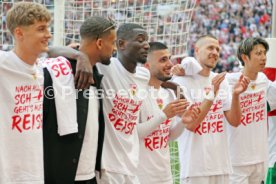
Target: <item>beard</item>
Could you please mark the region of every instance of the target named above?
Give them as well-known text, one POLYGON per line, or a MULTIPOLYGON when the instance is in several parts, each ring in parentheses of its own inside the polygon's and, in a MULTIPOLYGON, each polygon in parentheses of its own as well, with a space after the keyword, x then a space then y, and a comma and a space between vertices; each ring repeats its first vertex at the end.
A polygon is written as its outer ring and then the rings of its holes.
POLYGON ((141 54, 139 58, 137 58, 137 63, 145 64, 147 61, 147 57, 146 57, 142 55, 141 54))
POLYGON ((100 63, 102 63, 104 65, 109 65, 111 63, 110 59, 112 58, 108 57, 103 57, 100 59, 100 63))
POLYGON ((211 65, 213 64, 204 64, 207 68, 212 69, 214 69, 216 66, 216 64, 211 65))
POLYGON ((165 82, 171 79, 173 77, 171 76, 163 76, 159 75, 158 77, 157 75, 157 79, 163 82, 165 82))

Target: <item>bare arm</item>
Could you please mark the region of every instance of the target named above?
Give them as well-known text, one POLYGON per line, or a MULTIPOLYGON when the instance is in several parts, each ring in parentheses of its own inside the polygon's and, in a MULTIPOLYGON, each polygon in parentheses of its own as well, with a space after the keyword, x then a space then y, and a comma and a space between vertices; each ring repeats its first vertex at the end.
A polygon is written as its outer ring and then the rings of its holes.
POLYGON ((235 94, 233 94, 232 99, 231 109, 229 111, 225 111, 224 114, 227 120, 230 124, 231 125, 235 127, 238 127, 240 125, 241 121, 241 110, 240 106, 239 95, 235 94))
POLYGON ((241 75, 239 79, 233 88, 232 101, 231 108, 229 111, 225 111, 224 113, 227 120, 232 126, 237 127, 241 124, 241 118, 242 112, 241 112, 239 96, 242 93, 246 90, 250 81, 250 79, 241 75))
POLYGON ((216 96, 219 89, 221 83, 225 78, 226 73, 221 73, 217 75, 212 79, 212 83, 213 89, 209 92, 209 96, 211 93, 213 96, 213 98, 210 98, 208 99, 207 95, 204 100, 199 107, 200 111, 200 112, 197 119, 195 120, 193 124, 190 124, 186 125, 186 128, 191 131, 195 131, 196 129, 201 123, 204 119, 208 113, 213 103, 213 101, 215 97, 216 96))

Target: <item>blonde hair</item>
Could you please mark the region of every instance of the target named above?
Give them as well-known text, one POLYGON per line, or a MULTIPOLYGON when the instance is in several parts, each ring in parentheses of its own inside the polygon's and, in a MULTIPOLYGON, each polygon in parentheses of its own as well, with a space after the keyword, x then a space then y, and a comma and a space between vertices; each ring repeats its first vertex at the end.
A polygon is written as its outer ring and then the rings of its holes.
POLYGON ((20 3, 15 3, 13 7, 8 11, 6 19, 8 28, 12 35, 16 27, 21 26, 28 26, 33 24, 37 21, 42 21, 49 22, 51 19, 51 15, 49 11, 45 7, 38 3, 28 2, 18 2, 20 3))

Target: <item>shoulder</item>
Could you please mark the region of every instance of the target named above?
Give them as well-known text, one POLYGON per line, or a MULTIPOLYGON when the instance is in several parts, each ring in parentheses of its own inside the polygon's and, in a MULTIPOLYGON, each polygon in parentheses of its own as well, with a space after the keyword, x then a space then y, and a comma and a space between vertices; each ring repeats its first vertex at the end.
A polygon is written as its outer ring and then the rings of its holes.
MULTIPOLYGON (((0 50, 0 56, 4 56, 7 54, 7 51, 4 51, 0 50)), ((1 58, 2 58, 3 57, 1 57, 1 58)))
POLYGON ((176 96, 173 90, 161 87, 160 89, 161 93, 161 97, 162 96, 168 100, 168 101, 172 101, 176 99, 176 96))
POLYGON ((148 69, 144 67, 140 66, 137 66, 136 71, 136 75, 143 78, 148 79, 150 78, 150 73, 148 69))
POLYGON ((259 72, 258 75, 258 79, 263 80, 268 80, 268 78, 263 72, 259 72))
POLYGON ((259 72, 258 75, 258 79, 257 77, 258 83, 262 83, 265 84, 266 88, 267 87, 271 86, 272 83, 268 78, 263 72, 259 72))
POLYGON ((120 64, 118 59, 114 57, 113 57, 111 58, 110 59, 110 63, 109 65, 105 65, 99 62, 96 63, 97 68, 100 73, 104 73, 105 75, 110 74, 106 72, 108 71, 112 71, 114 68, 118 67, 118 64, 120 64))
POLYGON ((6 61, 7 61, 8 56, 8 52, 4 51, 1 51, 0 49, 0 61, 1 65, 6 61))
POLYGON ((192 81, 194 80, 194 76, 173 76, 172 81, 182 86, 184 85, 185 86, 189 86, 192 81))
POLYGON ((226 77, 227 82, 231 85, 237 81, 240 77, 241 76, 241 72, 238 72, 234 73, 227 73, 225 79, 226 77))

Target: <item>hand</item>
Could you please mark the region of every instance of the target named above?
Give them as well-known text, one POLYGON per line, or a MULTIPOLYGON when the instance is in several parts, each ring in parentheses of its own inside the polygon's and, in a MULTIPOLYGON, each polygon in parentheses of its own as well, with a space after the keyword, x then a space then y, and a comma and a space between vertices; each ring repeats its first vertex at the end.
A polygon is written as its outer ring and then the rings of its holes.
POLYGON ((66 46, 73 48, 74 49, 78 49, 80 45, 79 43, 70 43, 70 44, 66 46))
POLYGON ((92 66, 89 60, 88 56, 80 52, 79 51, 79 55, 77 59, 76 71, 75 78, 75 84, 77 89, 86 89, 90 87, 90 85, 94 83, 93 77, 93 73, 92 66))
POLYGON ((185 76, 185 71, 181 65, 182 64, 177 64, 173 66, 171 70, 171 72, 173 75, 180 76, 185 76))
POLYGON ((187 100, 183 99, 180 99, 176 100, 168 104, 163 110, 163 111, 166 115, 168 119, 173 117, 179 114, 183 114, 185 110, 189 105, 189 101, 188 103, 187 100))
POLYGON ((235 85, 234 85, 233 89, 233 93, 237 95, 238 95, 244 92, 244 90, 245 92, 250 82, 250 79, 247 77, 243 75, 241 75, 239 79, 235 85))
POLYGON ((184 107, 183 111, 176 115, 180 117, 181 117, 185 111, 186 111, 190 104, 185 98, 180 99, 185 101, 183 101, 184 103, 184 107))
POLYGON ((216 96, 219 89, 220 85, 225 78, 226 72, 222 72, 222 73, 216 75, 212 80, 212 84, 215 96, 216 96))
POLYGON ((189 107, 184 113, 181 118, 182 119, 182 123, 186 125, 186 124, 190 124, 192 123, 198 118, 201 111, 200 112, 200 108, 196 107, 194 107, 193 105, 189 107))

